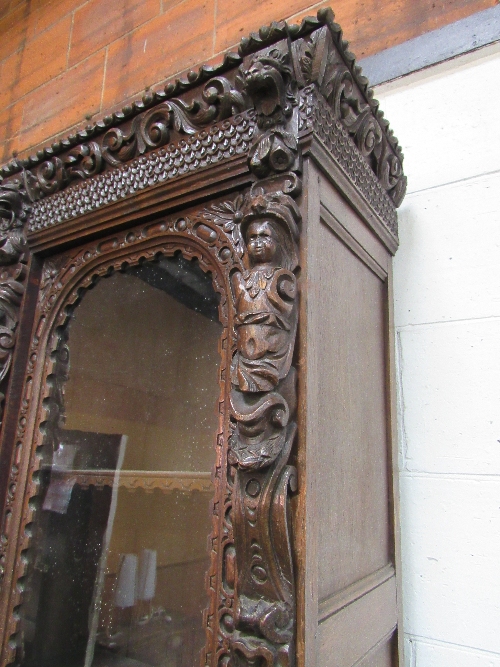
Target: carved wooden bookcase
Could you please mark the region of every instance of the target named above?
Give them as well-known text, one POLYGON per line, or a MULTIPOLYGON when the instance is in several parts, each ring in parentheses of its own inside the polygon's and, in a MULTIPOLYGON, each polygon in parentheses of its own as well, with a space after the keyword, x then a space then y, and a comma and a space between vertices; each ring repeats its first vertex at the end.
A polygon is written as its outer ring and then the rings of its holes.
MULTIPOLYGON (((25 160, 15 160, 1 169, 0 355, 3 408, 0 485, 4 506, 0 549, 3 581, 0 614, 3 634, 1 665, 23 664, 20 625, 32 559, 29 552, 41 511, 43 450, 56 438, 68 365, 64 327, 72 308, 97 277, 180 254, 208 273, 218 298, 218 318, 221 323, 218 414, 218 431, 213 433, 213 470, 203 476, 127 473, 119 483, 133 487, 198 489, 212 498, 205 614, 199 618, 207 642, 193 664, 271 667, 396 665, 396 582, 394 562, 391 377, 389 285, 391 258, 398 246, 396 211, 406 192, 401 150, 328 9, 296 26, 274 23, 247 39, 217 67, 204 67, 25 160)), ((106 485, 106 474, 80 472, 77 484, 106 485)))

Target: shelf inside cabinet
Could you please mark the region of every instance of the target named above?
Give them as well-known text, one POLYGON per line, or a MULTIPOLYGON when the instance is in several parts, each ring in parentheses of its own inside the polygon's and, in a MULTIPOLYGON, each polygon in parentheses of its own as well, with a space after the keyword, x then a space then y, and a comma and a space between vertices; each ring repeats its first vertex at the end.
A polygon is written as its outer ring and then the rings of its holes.
POLYGON ((100 487, 117 485, 131 491, 142 489, 148 492, 158 489, 164 492, 178 491, 187 492, 198 491, 207 493, 213 491, 213 485, 210 472, 172 471, 161 471, 123 470, 119 472, 111 469, 107 470, 59 470, 53 467, 52 474, 68 479, 74 480, 74 483, 84 488, 91 486, 100 487))

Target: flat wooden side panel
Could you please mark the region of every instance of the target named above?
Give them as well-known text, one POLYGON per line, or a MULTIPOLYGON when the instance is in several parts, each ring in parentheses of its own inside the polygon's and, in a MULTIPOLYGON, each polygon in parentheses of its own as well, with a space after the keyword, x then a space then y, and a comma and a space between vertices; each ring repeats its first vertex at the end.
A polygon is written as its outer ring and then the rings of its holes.
POLYGON ((385 283, 344 244, 326 224, 320 223, 315 230, 309 229, 310 263, 309 309, 314 294, 315 323, 309 327, 309 363, 312 355, 321 361, 319 374, 308 381, 318 383, 318 402, 315 435, 318 445, 317 493, 320 500, 317 508, 322 535, 318 545, 319 599, 324 599, 385 566, 392 560, 390 531, 385 381, 385 283))
POLYGON ((314 395, 314 408, 307 407, 307 448, 315 452, 314 471, 309 467, 307 474, 315 479, 315 512, 320 532, 317 544, 318 600, 317 652, 314 666, 343 667, 359 666, 388 667, 394 664, 393 636, 397 623, 396 588, 394 561, 391 467, 387 379, 388 368, 387 351, 387 274, 390 256, 384 244, 325 178, 309 165, 309 185, 316 174, 321 194, 320 216, 307 222, 307 379, 309 396, 314 395))
POLYGON ((377 645, 358 663, 356 667, 385 667, 392 664, 391 661, 393 659, 394 651, 394 641, 390 637, 384 639, 381 643, 377 645))
POLYGON ((396 591, 395 578, 391 576, 389 580, 362 597, 355 600, 324 621, 319 626, 319 652, 318 667, 349 667, 353 665, 367 667, 391 667, 391 636, 397 623, 396 606, 396 591))

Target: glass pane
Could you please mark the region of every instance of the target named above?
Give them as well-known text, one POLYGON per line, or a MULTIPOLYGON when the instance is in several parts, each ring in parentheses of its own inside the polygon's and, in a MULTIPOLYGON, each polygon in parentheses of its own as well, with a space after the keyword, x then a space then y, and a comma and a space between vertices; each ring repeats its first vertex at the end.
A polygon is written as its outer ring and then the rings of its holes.
POLYGON ((209 604, 204 580, 208 565, 208 538, 211 529, 210 504, 213 494, 211 472, 215 457, 214 442, 218 427, 217 413, 220 324, 218 320, 218 300, 209 277, 194 263, 179 257, 147 263, 99 280, 74 310, 55 356, 51 416, 41 427, 44 434, 41 507, 37 517, 31 565, 22 612, 22 631, 20 635, 20 662, 23 667, 194 667, 205 642, 202 614, 209 604))

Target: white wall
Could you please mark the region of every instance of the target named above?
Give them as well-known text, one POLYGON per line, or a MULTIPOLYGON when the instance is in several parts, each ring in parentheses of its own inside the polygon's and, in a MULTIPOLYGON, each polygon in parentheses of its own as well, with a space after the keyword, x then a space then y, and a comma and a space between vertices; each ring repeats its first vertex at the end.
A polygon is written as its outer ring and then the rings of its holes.
POLYGON ((500 44, 377 88, 376 95, 403 148, 410 189, 400 211, 400 246, 394 262, 395 313, 399 399, 400 484, 405 662, 406 667, 500 667, 500 44))

